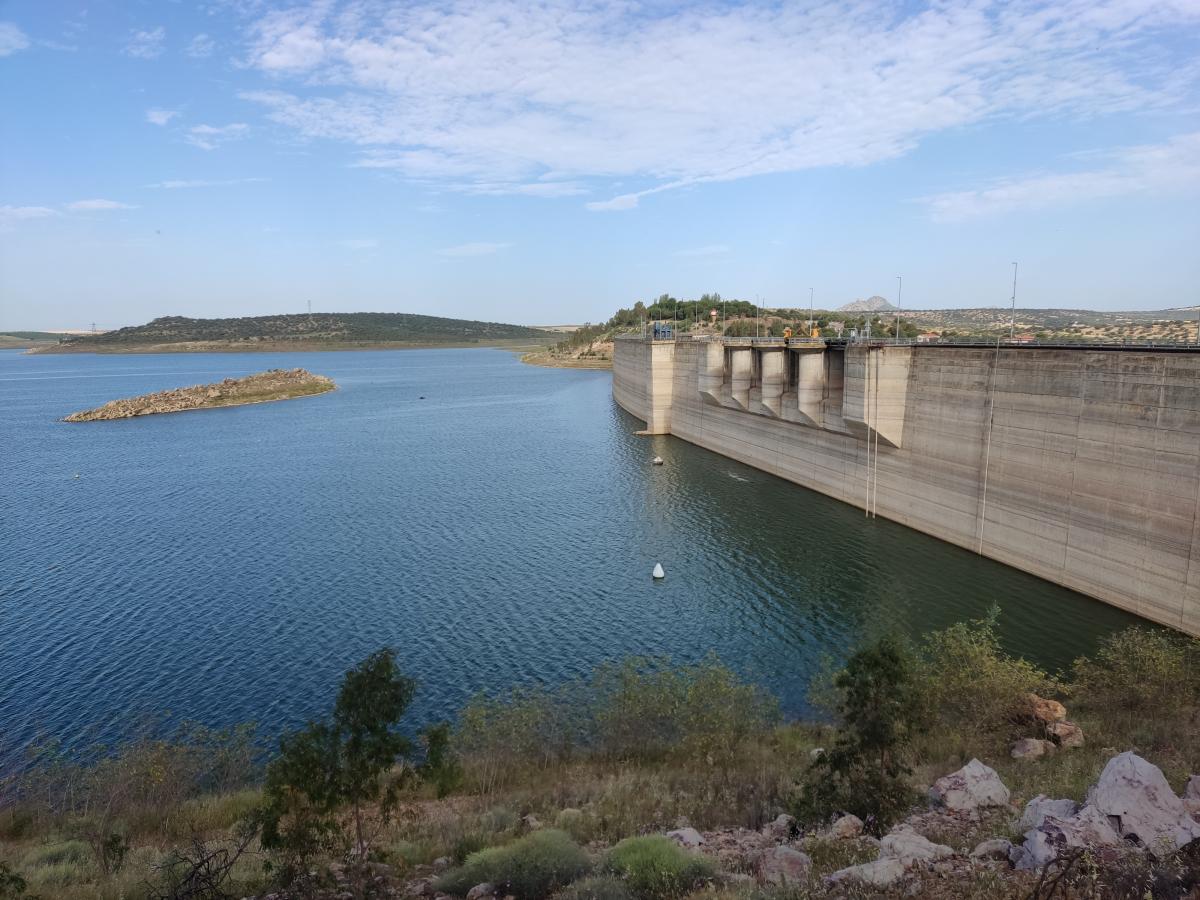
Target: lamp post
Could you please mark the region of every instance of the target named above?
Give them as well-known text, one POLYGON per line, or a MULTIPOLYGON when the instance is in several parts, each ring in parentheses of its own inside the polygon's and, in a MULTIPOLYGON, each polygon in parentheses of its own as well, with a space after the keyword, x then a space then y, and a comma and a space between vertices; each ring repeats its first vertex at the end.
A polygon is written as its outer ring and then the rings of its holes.
POLYGON ((812 339, 812 331, 814 323, 814 308, 813 304, 814 288, 810 287, 810 309, 809 330, 808 339, 812 339))
POLYGON ((1014 260, 1013 264, 1013 282, 1011 303, 1010 336, 1010 342, 1015 336, 1015 302, 1018 265, 1014 260))
POLYGON ((901 305, 902 283, 902 276, 898 276, 897 313, 896 311, 895 341, 898 343, 900 339, 900 315, 901 305))

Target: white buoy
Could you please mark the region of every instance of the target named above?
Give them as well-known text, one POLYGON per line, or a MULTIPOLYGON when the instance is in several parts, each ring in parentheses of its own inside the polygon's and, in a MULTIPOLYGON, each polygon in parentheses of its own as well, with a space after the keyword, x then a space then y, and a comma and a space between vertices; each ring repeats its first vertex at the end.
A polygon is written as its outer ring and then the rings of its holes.
POLYGON ((662 458, 657 456, 652 460, 652 464, 656 466, 661 466, 665 463, 662 458))
POLYGON ((665 571, 660 563, 656 563, 653 570, 652 577, 656 580, 660 580, 665 578, 665 571))

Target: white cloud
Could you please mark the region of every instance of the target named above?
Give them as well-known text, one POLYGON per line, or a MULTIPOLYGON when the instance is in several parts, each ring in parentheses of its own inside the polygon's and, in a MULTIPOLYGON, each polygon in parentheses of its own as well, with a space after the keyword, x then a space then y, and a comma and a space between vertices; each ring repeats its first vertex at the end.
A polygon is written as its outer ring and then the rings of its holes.
POLYGON ((730 249, 727 245, 710 245, 699 247, 679 250, 674 253, 675 256, 684 257, 702 257, 722 255, 727 254, 730 249))
POLYGON ((8 205, 0 206, 0 221, 15 221, 53 217, 59 215, 57 211, 51 208, 39 206, 16 207, 8 205))
POLYGON ((509 0, 385 3, 324 1, 264 15, 252 25, 246 62, 276 80, 277 88, 241 95, 265 107, 269 117, 308 138, 325 138, 358 146, 361 167, 392 169, 407 178, 444 183, 462 191, 560 196, 586 192, 585 181, 637 178, 647 187, 587 204, 593 210, 627 210, 654 193, 695 184, 820 167, 865 165, 901 156, 932 134, 988 121, 1047 116, 1080 118, 1165 108, 1186 99, 1198 75, 1182 40, 1177 47, 1160 40, 1164 31, 1194 28, 1200 21, 1200 7, 1192 0, 981 0, 923 5, 837 4, 698 4, 674 11, 616 0, 528 5, 509 0))
POLYGON ((132 205, 116 201, 105 199, 89 199, 77 201, 67 204, 67 209, 74 211, 102 211, 124 209, 132 209, 137 208, 132 205))
MULTIPOLYGON (((1040 209, 1113 196, 1156 193, 1200 188, 1200 131, 1175 137, 1162 144, 1129 147, 1102 155, 1106 166, 1078 171, 1031 173, 994 182, 983 188, 938 194, 923 199, 935 221, 952 222, 1022 210, 1040 209)), ((1095 155, 1090 153, 1085 159, 1093 159, 1095 155)))
POLYGON ((185 139, 188 143, 205 150, 213 150, 226 142, 244 137, 249 130, 249 126, 244 123, 233 123, 225 126, 215 126, 203 124, 190 128, 185 139))
POLYGON ((264 182, 269 179, 259 177, 251 177, 247 178, 209 180, 205 179, 192 179, 188 180, 182 179, 168 180, 147 185, 148 188, 163 189, 185 189, 230 186, 244 184, 264 182))
POLYGON ((125 54, 132 57, 146 60, 158 58, 163 52, 166 33, 165 27, 159 26, 150 30, 135 30, 131 35, 124 48, 125 54))
POLYGON ((447 257, 470 257, 492 255, 513 245, 509 243, 476 242, 449 247, 438 251, 440 255, 447 257))
POLYGON ((25 49, 30 45, 29 39, 18 26, 10 22, 0 22, 0 57, 4 57, 25 49))
POLYGON ((342 247, 353 250, 359 250, 374 249, 379 246, 379 241, 375 239, 345 239, 338 242, 342 247))
POLYGON ((189 56, 195 58, 206 58, 212 55, 216 45, 214 39, 204 33, 200 33, 193 37, 185 52, 189 56))
POLYGON ((153 108, 146 111, 146 120, 151 123, 158 126, 164 126, 179 115, 179 111, 153 108))

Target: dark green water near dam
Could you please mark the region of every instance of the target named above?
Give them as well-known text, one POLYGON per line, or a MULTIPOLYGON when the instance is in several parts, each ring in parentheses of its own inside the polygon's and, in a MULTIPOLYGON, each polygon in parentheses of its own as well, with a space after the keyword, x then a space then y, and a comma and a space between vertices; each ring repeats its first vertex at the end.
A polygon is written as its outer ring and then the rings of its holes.
POLYGON ((124 356, 0 354, 0 743, 19 746, 40 732, 81 744, 151 712, 218 725, 255 720, 268 735, 325 711, 345 668, 386 643, 421 684, 410 725, 450 716, 475 692, 570 679, 605 661, 636 653, 696 660, 710 653, 777 694, 792 717, 809 713, 805 692, 823 653, 839 657, 868 637, 892 628, 916 636, 999 606, 1005 647, 1054 670, 1093 648, 1100 637, 1136 620, 1128 614, 834 501, 673 438, 634 436, 642 424, 613 404, 608 373, 527 367, 506 351, 484 350, 124 356), (115 398, 295 365, 331 376, 340 390, 320 397, 257 406, 70 425, 57 419, 115 398), (661 584, 649 577, 656 561, 667 571, 661 584))

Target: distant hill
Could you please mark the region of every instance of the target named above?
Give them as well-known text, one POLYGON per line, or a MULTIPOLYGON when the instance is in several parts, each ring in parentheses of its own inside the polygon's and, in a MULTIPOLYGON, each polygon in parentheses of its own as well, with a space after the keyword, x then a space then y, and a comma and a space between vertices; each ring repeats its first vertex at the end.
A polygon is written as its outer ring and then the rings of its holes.
POLYGON ((876 295, 864 300, 860 299, 839 307, 838 311, 853 313, 894 311, 895 307, 883 297, 876 295))
POLYGON ((269 349, 335 349, 368 346, 408 346, 485 343, 499 341, 525 341, 546 343, 548 332, 524 326, 400 313, 316 313, 218 319, 196 319, 176 316, 159 318, 140 326, 128 327, 102 334, 73 336, 42 352, 132 352, 223 349, 246 350, 269 349))

